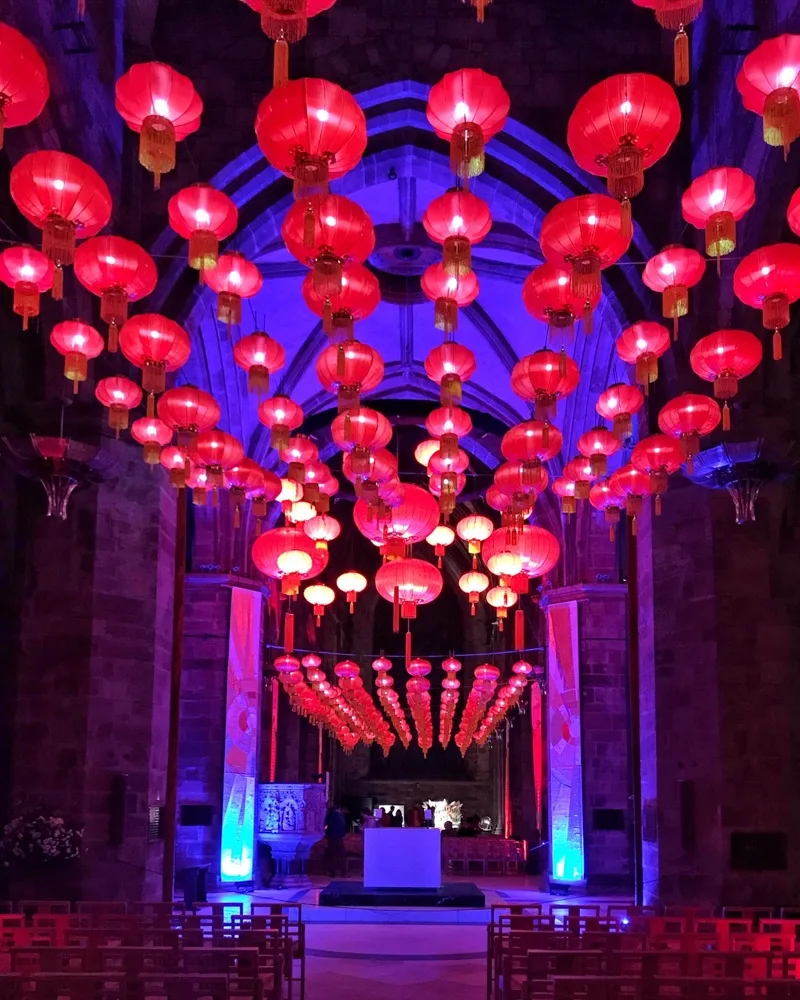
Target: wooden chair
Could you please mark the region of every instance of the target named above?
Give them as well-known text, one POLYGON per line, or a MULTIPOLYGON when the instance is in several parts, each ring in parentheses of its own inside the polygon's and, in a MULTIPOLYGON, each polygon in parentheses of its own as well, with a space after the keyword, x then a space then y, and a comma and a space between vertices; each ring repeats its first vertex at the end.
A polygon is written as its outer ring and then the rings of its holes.
POLYGON ((58 973, 39 973, 23 981, 23 995, 30 1000, 129 1000, 129 985, 123 977, 112 977, 96 973, 84 973, 66 974, 58 973))
MULTIPOLYGON (((231 994, 227 975, 188 975, 179 973, 175 974, 143 975, 132 985, 133 1000, 230 1000, 231 994)), ((258 992, 250 993, 254 1000, 259 1000, 258 992)))
POLYGON ((298 985, 301 1000, 305 1000, 306 960, 305 926, 302 915, 302 903, 270 903, 254 902, 251 906, 251 927, 256 930, 260 926, 268 928, 280 928, 287 937, 287 973, 289 997, 291 1000, 294 983, 298 985))
POLYGON ((553 1000, 643 1000, 643 983, 639 978, 619 977, 555 976, 551 978, 553 1000))

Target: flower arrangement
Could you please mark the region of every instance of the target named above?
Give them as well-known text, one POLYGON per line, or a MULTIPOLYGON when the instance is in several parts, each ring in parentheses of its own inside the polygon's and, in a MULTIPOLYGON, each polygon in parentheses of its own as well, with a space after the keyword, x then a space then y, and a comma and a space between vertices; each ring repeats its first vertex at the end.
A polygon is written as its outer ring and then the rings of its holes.
POLYGON ((83 830, 70 825, 59 815, 48 815, 34 811, 12 819, 4 828, 0 840, 0 863, 4 868, 21 867, 37 867, 45 864, 50 865, 75 859, 80 855, 83 830))

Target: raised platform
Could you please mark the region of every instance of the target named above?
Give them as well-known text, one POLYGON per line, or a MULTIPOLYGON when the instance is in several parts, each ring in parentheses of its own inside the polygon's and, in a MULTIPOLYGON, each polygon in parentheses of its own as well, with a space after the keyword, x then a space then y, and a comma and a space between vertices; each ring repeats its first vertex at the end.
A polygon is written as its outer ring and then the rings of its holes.
POLYGON ((464 882, 445 883, 437 889, 381 889, 365 888, 363 882, 338 880, 332 882, 319 892, 319 905, 333 907, 414 907, 485 908, 486 904, 485 894, 474 883, 464 882))

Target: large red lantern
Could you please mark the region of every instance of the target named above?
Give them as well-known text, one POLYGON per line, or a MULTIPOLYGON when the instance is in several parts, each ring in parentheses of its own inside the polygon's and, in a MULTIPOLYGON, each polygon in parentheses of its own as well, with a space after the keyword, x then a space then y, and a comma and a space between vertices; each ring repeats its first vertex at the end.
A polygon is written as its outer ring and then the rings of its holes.
POLYGON ((310 519, 303 524, 303 528, 308 537, 314 541, 317 548, 327 549, 329 542, 335 540, 341 534, 341 525, 336 519, 326 514, 320 514, 310 519))
POLYGON ((567 143, 578 165, 589 173, 606 177, 609 194, 621 202, 623 225, 630 239, 632 232, 629 200, 642 191, 644 184, 644 171, 664 156, 678 134, 681 119, 680 106, 672 88, 657 76, 643 73, 631 73, 612 76, 591 87, 579 101, 568 121, 567 143))
POLYGON ((613 493, 624 496, 626 511, 631 520, 631 533, 635 536, 637 532, 637 519, 643 508, 644 498, 651 494, 650 478, 648 474, 638 469, 632 464, 628 463, 616 471, 609 479, 609 486, 613 493))
POLYGON ((703 9, 703 0, 632 0, 635 5, 653 10, 657 21, 661 27, 675 32, 674 49, 674 82, 676 86, 682 86, 688 83, 690 78, 690 49, 688 36, 685 30, 686 26, 697 18, 703 9))
MULTIPOLYGON (((0 254, 0 280, 14 291, 13 304, 13 311, 23 319, 22 330, 28 330, 28 319, 39 315, 40 294, 52 287, 54 275, 53 264, 44 254, 30 246, 22 245, 10 247, 0 254)), ((4 26, 0 23, 0 52, 2 52, 2 30, 4 26)))
POLYGON ((720 258, 733 252, 736 247, 736 224, 755 203, 755 184, 753 178, 738 168, 724 167, 710 170, 693 181, 682 197, 681 204, 684 219, 697 228, 705 231, 706 252, 709 257, 716 258, 719 273, 720 258))
POLYGON ((115 84, 115 104, 118 112, 132 130, 140 134, 139 163, 154 175, 154 188, 159 190, 161 175, 174 169, 176 161, 176 144, 198 129, 204 105, 190 79, 161 62, 135 63, 115 84))
POLYGON ((284 457, 288 463, 287 478, 291 481, 301 484, 305 482, 305 466, 309 463, 318 461, 318 449, 314 442, 306 435, 298 434, 289 438, 287 442, 284 457))
POLYGON ((76 240, 93 236, 109 222, 112 206, 111 195, 105 182, 90 166, 74 156, 54 150, 29 153, 15 164, 10 174, 10 190, 12 198, 20 211, 27 220, 43 230, 42 250, 54 265, 53 298, 61 299, 63 291, 63 267, 74 263, 76 240))
POLYGON ((560 557, 560 546, 558 540, 550 531, 536 525, 524 524, 519 526, 513 536, 509 538, 509 532, 504 528, 497 529, 484 543, 482 557, 485 564, 497 554, 507 551, 519 557, 522 574, 530 579, 541 577, 550 572, 557 564, 560 557))
POLYGON ((432 349, 425 360, 425 369, 429 378, 440 386, 440 401, 442 406, 459 405, 462 399, 462 383, 470 378, 475 371, 476 365, 474 353, 468 348, 453 341, 446 341, 445 343, 432 349))
POLYGON ((423 216, 423 225, 429 237, 436 242, 443 245, 443 267, 446 274, 454 276, 465 276, 472 271, 472 246, 482 241, 490 231, 492 223, 491 213, 488 204, 482 199, 466 191, 450 190, 431 201, 423 216))
POLYGON ((590 311, 589 304, 597 300, 601 292, 600 271, 614 264, 628 249, 632 235, 626 229, 621 206, 615 199, 599 194, 589 194, 568 199, 556 205, 544 218, 540 232, 540 245, 547 260, 558 267, 570 269, 573 294, 586 302, 585 311, 590 311))
POLYGON ((73 382, 73 391, 77 394, 79 383, 86 380, 88 372, 88 361, 101 355, 104 345, 102 337, 93 327, 78 320, 60 322, 54 326, 50 334, 50 342, 65 359, 64 376, 73 382))
POLYGON ((191 447, 190 456, 192 462, 204 468, 208 474, 210 487, 221 489, 224 485, 224 473, 243 461, 245 456, 242 444, 233 436, 217 428, 198 434, 191 447))
POLYGON ((739 380, 751 374, 761 362, 763 352, 760 340, 749 331, 734 329, 723 329, 706 336, 697 341, 690 354, 690 363, 693 370, 699 377, 714 384, 715 398, 724 400, 722 412, 723 431, 730 429, 730 414, 728 401, 737 394, 739 380))
POLYGON ((485 168, 485 144, 505 126, 510 106, 510 98, 499 79, 476 67, 448 73, 430 91, 426 110, 427 118, 438 137, 450 142, 450 168, 459 178, 477 177, 485 168))
POLYGON ((319 380, 326 391, 337 396, 338 409, 340 413, 360 405, 360 396, 376 389, 382 380, 384 372, 384 365, 380 354, 370 346, 355 340, 349 340, 331 344, 322 351, 317 360, 316 369, 319 380))
POLYGON ((610 541, 614 542, 616 538, 616 525, 620 522, 621 509, 625 503, 625 495, 612 489, 609 481, 605 480, 593 485, 590 490, 589 500, 593 508, 604 513, 605 522, 609 525, 609 533, 610 541))
POLYGON ((100 403, 109 409, 109 426, 115 431, 116 437, 119 437, 119 431, 128 427, 129 423, 129 411, 140 404, 142 396, 142 391, 134 382, 122 376, 112 376, 101 380, 96 384, 95 394, 100 403))
POLYGON ((644 393, 648 395, 650 384, 658 379, 658 359, 666 352, 670 345, 670 336, 668 330, 660 324, 648 321, 641 321, 623 330, 616 342, 617 353, 622 361, 635 366, 636 383, 644 386, 644 393))
POLYGON ((336 0, 243 0, 253 9, 260 13, 262 30, 271 39, 275 42, 273 68, 273 87, 284 87, 288 79, 289 45, 297 42, 306 36, 308 19, 331 8, 336 0))
POLYGON ((162 450, 172 440, 173 432, 163 421, 156 417, 140 417, 131 426, 131 436, 143 446, 143 457, 145 462, 150 465, 156 465, 160 463, 162 450))
POLYGON ((435 304, 434 325, 448 335, 454 333, 458 325, 458 310, 469 305, 477 298, 479 287, 477 276, 472 271, 460 276, 448 275, 442 263, 428 265, 422 276, 421 281, 422 290, 426 297, 435 304))
POLYGON ((359 531, 373 543, 384 546, 384 554, 396 558, 404 555, 407 546, 423 540, 428 536, 439 521, 439 506, 429 492, 415 485, 405 483, 401 502, 390 509, 387 520, 377 520, 371 508, 366 501, 358 498, 353 509, 353 520, 359 531))
POLYGON ((679 319, 689 314, 689 289, 700 281, 705 271, 705 260, 697 251, 677 245, 671 245, 648 260, 643 273, 643 281, 646 286, 662 295, 662 316, 673 320, 673 337, 677 340, 679 319))
POLYGON ((118 330, 128 319, 128 303, 136 301, 151 293, 156 287, 158 275, 155 263, 150 255, 139 245, 121 236, 95 236, 76 249, 74 264, 77 280, 89 291, 100 298, 100 317, 109 325, 108 348, 113 352, 117 350, 118 330))
POLYGON ((377 278, 367 268, 360 264, 351 264, 343 267, 340 292, 330 295, 322 295, 318 292, 312 275, 308 275, 302 284, 302 294, 308 308, 322 319, 324 331, 338 339, 352 340, 354 335, 354 323, 370 316, 380 303, 380 286, 377 278))
POLYGON ((363 454, 369 450, 385 448, 392 436, 392 427, 387 418, 379 412, 367 407, 354 407, 336 416, 331 425, 331 433, 334 441, 341 450, 348 452, 360 449, 363 460, 368 462, 368 456, 363 454))
MULTIPOLYGON (((399 558, 384 563, 376 572, 375 585, 378 592, 385 600, 392 602, 394 609, 393 621, 394 631, 399 631, 401 617, 408 620, 417 618, 417 607, 430 603, 438 597, 443 587, 443 580, 440 571, 430 563, 417 558, 399 558)), ((409 630, 406 634, 406 663, 407 669, 411 659, 411 634, 409 630)))
POLYGON ((527 512, 535 503, 536 497, 541 494, 548 485, 549 477, 545 468, 540 464, 525 463, 517 461, 501 463, 495 470, 493 477, 495 485, 507 496, 512 500, 515 510, 520 513, 527 512))
POLYGON ((548 422, 554 417, 558 401, 572 393, 577 388, 580 378, 580 371, 574 360, 567 355, 544 348, 520 359, 515 365, 511 374, 511 386, 514 392, 522 398, 534 402, 536 409, 536 419, 548 422))
POLYGON ((463 517, 456 525, 456 531, 460 539, 468 543, 468 551, 473 557, 473 569, 477 568, 477 556, 480 552, 482 542, 489 538, 494 529, 493 523, 488 517, 473 514, 463 517))
POLYGON ((220 240, 227 238, 235 231, 238 220, 238 211, 234 203, 226 194, 205 183, 197 183, 183 189, 171 198, 168 204, 169 225, 178 235, 189 241, 189 266, 200 272, 200 278, 205 272, 214 268, 218 260, 220 240))
POLYGON ((784 34, 774 38, 767 39, 746 55, 736 79, 736 86, 741 95, 744 107, 763 117, 763 132, 765 142, 772 146, 782 146, 787 157, 790 145, 800 134, 800 34, 784 34))
POLYGON ((773 359, 779 361, 782 357, 782 339, 780 331, 790 324, 790 304, 800 299, 800 245, 782 243, 761 248, 743 258, 738 265, 734 274, 734 291, 738 298, 747 305, 761 309, 763 326, 773 331, 773 359))
POLYGON ((260 422, 270 429, 270 442, 272 446, 282 457, 289 440, 291 431, 296 429, 302 424, 304 417, 303 409, 288 397, 280 395, 263 401, 259 406, 258 413, 260 422))
POLYGON ((192 444, 197 434, 210 430, 219 422, 221 413, 219 405, 211 395, 192 385, 184 385, 166 391, 160 396, 157 406, 157 416, 177 433, 179 446, 187 447, 192 444))
POLYGON ((191 346, 188 334, 179 324, 159 314, 140 314, 126 321, 119 335, 121 353, 133 364, 142 369, 142 387, 148 395, 148 416, 154 416, 154 396, 164 392, 166 387, 166 373, 175 371, 184 365, 190 356, 191 346))
POLYGON ((593 428, 581 435, 577 442, 577 449, 583 457, 589 460, 591 471, 595 477, 606 475, 608 464, 608 458, 617 453, 622 448, 622 443, 617 436, 610 432, 604 426, 600 425, 593 428))
POLYGON ((241 522, 241 509, 249 495, 264 495, 265 481, 264 470, 254 461, 246 457, 223 471, 223 486, 228 490, 234 510, 234 528, 239 529, 241 522))
POLYGON ((691 475, 693 464, 692 457, 700 451, 700 438, 709 435, 719 425, 721 418, 720 406, 715 399, 702 395, 691 393, 684 393, 669 401, 658 414, 658 426, 663 433, 682 442, 688 470, 691 475))
POLYGON ((596 404, 596 410, 604 418, 612 421, 613 432, 619 439, 623 441, 631 436, 633 431, 632 416, 641 409, 644 403, 644 396, 638 388, 624 383, 615 383, 601 393, 596 404))
POLYGON ((554 337, 551 342, 562 348, 573 337, 576 320, 583 319, 586 331, 590 333, 592 312, 599 302, 600 290, 588 300, 584 295, 578 296, 573 292, 570 272, 550 263, 544 263, 533 270, 525 280, 522 290, 523 303, 528 312, 536 319, 548 324, 548 335, 554 337))
POLYGON ((38 117, 47 101, 50 91, 46 66, 34 45, 22 34, 6 23, 0 23, 0 149, 3 148, 4 128, 25 126, 38 117))
POLYGON ((297 198, 327 193, 329 181, 340 178, 359 162, 366 146, 367 133, 365 116, 354 97, 340 86, 326 80, 308 78, 288 82, 285 86, 273 89, 259 105, 255 126, 259 147, 271 165, 284 174, 294 179, 294 191, 297 198))
POLYGON ((217 318, 229 326, 241 324, 241 300, 251 298, 259 292, 264 282, 257 266, 248 260, 240 252, 230 252, 220 256, 215 267, 205 274, 206 284, 217 293, 217 318))
POLYGON ((551 424, 532 419, 515 425, 505 433, 501 441, 501 452, 507 460, 535 464, 552 460, 561 452, 563 437, 559 429, 551 424))
POLYGON ((255 332, 240 339, 233 347, 234 362, 248 374, 248 391, 260 395, 269 393, 270 376, 283 367, 285 362, 285 350, 281 345, 267 334, 262 332, 255 332))
POLYGON ((680 442, 665 434, 654 434, 640 440, 634 448, 631 455, 631 462, 635 468, 649 475, 651 492, 655 497, 655 515, 661 515, 661 497, 668 487, 668 477, 679 469, 684 460, 683 449, 680 442))
POLYGON ((439 451, 442 458, 455 458, 458 451, 458 440, 472 432, 472 419, 466 411, 458 407, 439 407, 430 412, 426 420, 426 428, 429 434, 439 441, 439 451))

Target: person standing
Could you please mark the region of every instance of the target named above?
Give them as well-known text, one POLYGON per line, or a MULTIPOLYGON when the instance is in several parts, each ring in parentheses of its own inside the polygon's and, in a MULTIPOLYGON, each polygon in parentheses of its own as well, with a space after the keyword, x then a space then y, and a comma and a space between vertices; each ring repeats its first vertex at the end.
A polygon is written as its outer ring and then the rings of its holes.
POLYGON ((403 828, 403 817, 398 807, 395 807, 391 815, 390 825, 395 828, 403 828))
POLYGON ((419 802, 415 802, 409 811, 407 826, 417 828, 422 827, 424 815, 422 807, 419 802))
POLYGON ((345 852, 344 843, 347 827, 344 810, 340 805, 331 805, 327 812, 325 822, 326 854, 326 862, 330 878, 336 878, 337 872, 343 877, 345 873, 345 852))

